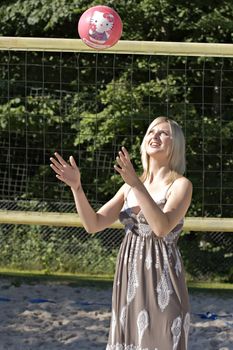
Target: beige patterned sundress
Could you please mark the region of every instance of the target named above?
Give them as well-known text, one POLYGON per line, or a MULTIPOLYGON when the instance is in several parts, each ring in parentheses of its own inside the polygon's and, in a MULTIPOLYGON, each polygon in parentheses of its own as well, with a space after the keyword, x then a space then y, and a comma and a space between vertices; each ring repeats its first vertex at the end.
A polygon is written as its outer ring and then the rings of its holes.
MULTIPOLYGON (((190 319, 188 291, 186 285, 182 260, 177 245, 178 238, 183 226, 183 220, 167 235, 163 238, 157 237, 152 231, 141 210, 137 214, 128 206, 127 197, 119 217, 120 221, 124 224, 126 233, 119 251, 113 288, 112 303, 112 312, 109 338, 106 350, 187 350, 188 336, 190 319)), ((165 193, 156 203, 162 210, 166 202, 167 189, 165 193)))

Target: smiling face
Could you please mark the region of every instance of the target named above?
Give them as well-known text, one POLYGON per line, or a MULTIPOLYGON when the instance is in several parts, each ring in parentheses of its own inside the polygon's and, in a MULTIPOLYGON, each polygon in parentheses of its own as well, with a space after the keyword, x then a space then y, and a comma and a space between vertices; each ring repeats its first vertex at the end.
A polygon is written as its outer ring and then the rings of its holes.
POLYGON ((156 163, 162 166, 168 166, 171 171, 171 177, 176 177, 176 176, 184 174, 185 170, 185 140, 183 132, 181 127, 173 120, 163 116, 159 116, 150 125, 144 137, 140 148, 141 154, 141 158, 143 169, 143 173, 141 177, 142 181, 145 181, 150 175, 151 168, 150 170, 151 165, 156 163))
POLYGON ((152 123, 149 127, 145 136, 145 147, 147 155, 152 157, 159 153, 164 155, 169 158, 170 151, 172 146, 172 135, 170 126, 168 122, 161 122, 159 123, 152 123))

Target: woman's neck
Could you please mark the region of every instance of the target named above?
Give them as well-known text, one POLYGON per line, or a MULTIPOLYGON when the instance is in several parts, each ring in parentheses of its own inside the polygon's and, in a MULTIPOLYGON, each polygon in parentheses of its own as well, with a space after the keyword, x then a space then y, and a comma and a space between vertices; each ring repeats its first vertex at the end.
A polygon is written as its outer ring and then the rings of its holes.
POLYGON ((152 183, 166 183, 166 179, 167 179, 171 172, 170 168, 166 166, 160 166, 162 167, 157 167, 157 169, 154 168, 149 170, 148 182, 151 184, 152 183))

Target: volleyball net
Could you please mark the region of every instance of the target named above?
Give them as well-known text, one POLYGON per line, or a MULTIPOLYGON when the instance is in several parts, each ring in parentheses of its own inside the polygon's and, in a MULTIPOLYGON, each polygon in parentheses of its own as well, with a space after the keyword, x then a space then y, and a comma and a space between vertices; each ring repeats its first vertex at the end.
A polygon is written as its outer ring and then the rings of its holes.
MULTIPOLYGON (((193 200, 185 222, 185 230, 192 233, 192 238, 199 232, 212 232, 201 244, 212 249, 223 246, 228 263, 232 262, 233 239, 229 232, 233 232, 233 159, 232 155, 233 115, 232 85, 233 67, 233 44, 214 44, 139 42, 120 41, 117 45, 103 52, 94 51, 76 39, 12 38, 0 37, 0 133, 1 162, 0 173, 0 219, 2 230, 2 240, 6 240, 7 232, 12 232, 12 225, 43 225, 39 230, 43 237, 60 236, 61 242, 65 235, 75 237, 72 246, 80 244, 78 230, 85 243, 87 239, 75 210, 72 195, 68 188, 58 181, 49 166, 49 158, 56 151, 60 152, 66 160, 72 153, 80 167, 83 186, 89 200, 96 209, 114 194, 121 184, 121 179, 113 170, 116 155, 123 144, 127 149, 139 174, 141 170, 139 147, 149 122, 159 115, 165 115, 174 119, 182 126, 187 144, 187 177, 192 181, 194 189, 193 200)), ((121 226, 118 222, 100 236, 106 249, 115 249, 121 238, 112 237, 111 230, 118 230, 121 226)), ((44 244, 48 247, 48 237, 44 244)))

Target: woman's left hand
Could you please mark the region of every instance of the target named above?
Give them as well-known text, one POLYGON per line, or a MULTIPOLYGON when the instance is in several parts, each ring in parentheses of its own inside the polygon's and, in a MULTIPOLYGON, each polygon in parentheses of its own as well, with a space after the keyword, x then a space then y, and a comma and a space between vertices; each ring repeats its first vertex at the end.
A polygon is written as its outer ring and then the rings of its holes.
POLYGON ((114 165, 115 170, 120 174, 122 178, 129 186, 134 187, 139 183, 140 183, 140 181, 137 175, 131 162, 130 157, 125 147, 122 147, 121 151, 119 151, 119 156, 116 157, 117 165, 114 165))

